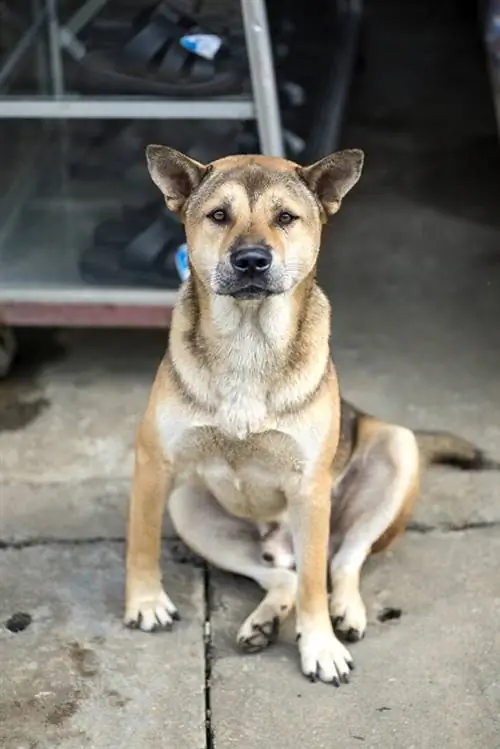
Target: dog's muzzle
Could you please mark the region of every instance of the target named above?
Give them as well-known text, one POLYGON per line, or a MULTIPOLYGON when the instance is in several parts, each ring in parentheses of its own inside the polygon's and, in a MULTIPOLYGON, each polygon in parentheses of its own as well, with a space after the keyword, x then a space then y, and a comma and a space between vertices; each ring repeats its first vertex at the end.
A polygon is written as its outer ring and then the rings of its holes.
POLYGON ((226 277, 223 292, 238 299, 257 299, 275 292, 273 286, 270 272, 273 262, 272 251, 265 246, 243 246, 231 252, 229 256, 230 272, 230 277, 226 277))

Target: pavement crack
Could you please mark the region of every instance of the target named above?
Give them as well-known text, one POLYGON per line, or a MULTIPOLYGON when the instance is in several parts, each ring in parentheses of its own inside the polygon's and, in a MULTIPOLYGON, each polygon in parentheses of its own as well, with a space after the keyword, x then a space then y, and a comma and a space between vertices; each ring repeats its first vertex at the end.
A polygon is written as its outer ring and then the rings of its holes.
MULTIPOLYGON (((61 538, 41 537, 7 541, 5 540, 0 540, 0 551, 9 550, 19 550, 36 547, 61 546, 86 546, 109 543, 125 543, 126 539, 122 536, 97 536, 85 538, 61 538)), ((175 536, 163 536, 161 541, 171 542, 177 540, 175 536)))
POLYGON ((492 521, 468 521, 457 523, 443 523, 436 525, 431 525, 416 521, 413 521, 408 524, 406 530, 411 533, 426 534, 434 532, 450 533, 474 530, 479 530, 491 528, 500 527, 500 520, 492 521))
MULTIPOLYGON (((20 550, 28 548, 58 546, 87 546, 110 543, 125 543, 125 536, 95 536, 86 538, 64 538, 42 537, 13 540, 0 540, 0 551, 11 550, 20 550)), ((500 519, 491 521, 469 521, 457 523, 444 523, 433 525, 417 521, 411 521, 406 527, 407 532, 421 534, 428 534, 433 532, 450 533, 463 531, 478 530, 500 527, 500 519)), ((182 554, 181 551, 176 551, 177 561, 181 563, 188 563, 205 568, 202 560, 193 554, 182 554)), ((174 543, 179 543, 178 536, 164 535, 161 542, 174 543)))
POLYGON ((205 669, 205 687, 204 691, 205 705, 205 749, 215 749, 214 733, 212 722, 211 691, 213 649, 211 619, 212 601, 212 591, 209 566, 205 563, 204 568, 204 611, 203 634, 205 669))

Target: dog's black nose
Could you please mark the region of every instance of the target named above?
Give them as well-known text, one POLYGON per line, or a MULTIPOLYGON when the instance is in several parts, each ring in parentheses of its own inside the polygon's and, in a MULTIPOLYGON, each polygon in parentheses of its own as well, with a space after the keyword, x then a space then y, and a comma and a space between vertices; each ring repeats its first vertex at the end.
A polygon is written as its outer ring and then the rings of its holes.
POLYGON ((244 247, 233 252, 230 257, 231 264, 238 273, 243 275, 254 276, 264 273, 269 269, 272 263, 272 254, 270 250, 260 247, 244 247))

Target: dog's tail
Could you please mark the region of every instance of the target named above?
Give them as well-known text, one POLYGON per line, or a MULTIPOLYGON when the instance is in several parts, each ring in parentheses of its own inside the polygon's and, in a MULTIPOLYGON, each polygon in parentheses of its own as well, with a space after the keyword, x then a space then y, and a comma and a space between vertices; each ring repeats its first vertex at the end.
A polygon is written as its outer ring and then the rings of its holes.
POLYGON ((421 456, 428 465, 446 465, 470 471, 493 470, 500 470, 500 461, 496 461, 472 442, 448 432, 428 431, 415 430, 414 432, 421 456))

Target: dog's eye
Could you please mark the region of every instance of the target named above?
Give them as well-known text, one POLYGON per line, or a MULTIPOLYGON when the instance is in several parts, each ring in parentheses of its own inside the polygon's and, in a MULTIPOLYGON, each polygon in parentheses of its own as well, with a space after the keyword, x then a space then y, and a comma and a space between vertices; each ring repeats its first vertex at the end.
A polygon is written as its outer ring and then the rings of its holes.
POLYGON ((283 211, 278 214, 276 221, 277 220, 278 225, 283 227, 288 226, 294 222, 298 217, 294 215, 287 211, 283 211))
POLYGON ((229 217, 227 211, 224 209, 215 209, 208 214, 208 218, 215 222, 219 224, 223 224, 227 222, 229 217))

